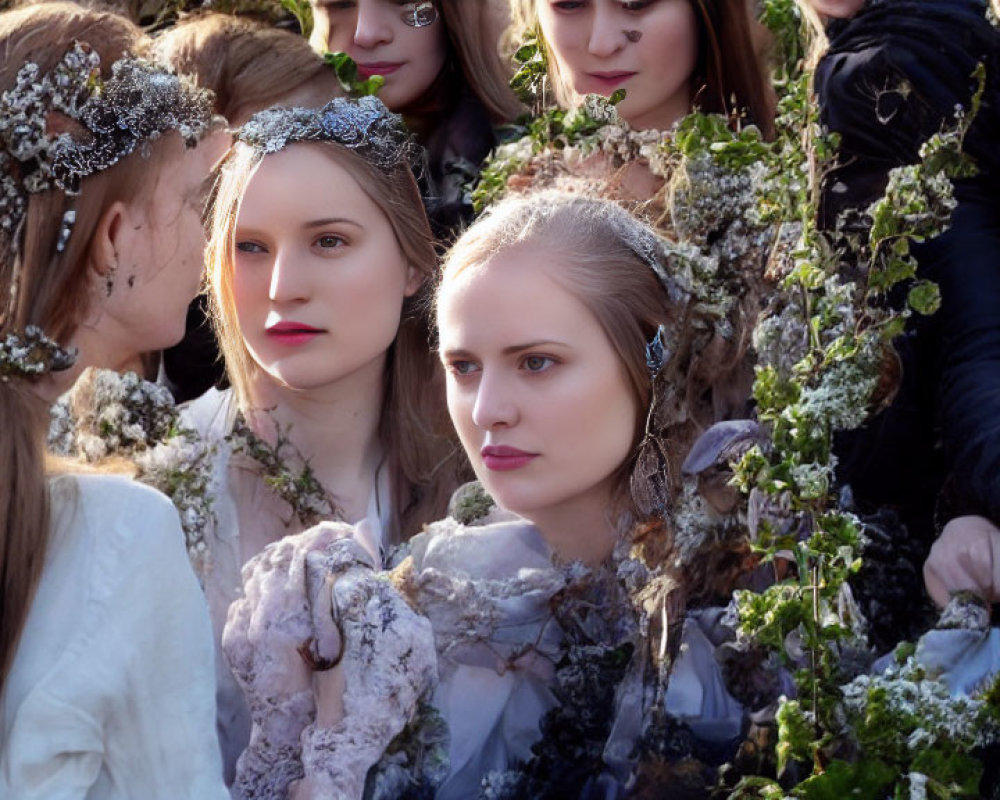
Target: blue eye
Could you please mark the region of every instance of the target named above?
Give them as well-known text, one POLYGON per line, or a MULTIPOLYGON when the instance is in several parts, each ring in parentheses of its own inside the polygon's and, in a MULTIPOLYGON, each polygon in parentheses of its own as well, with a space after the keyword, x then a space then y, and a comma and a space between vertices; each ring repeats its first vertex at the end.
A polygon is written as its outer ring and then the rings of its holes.
POLYGON ((479 367, 475 362, 464 360, 453 360, 446 364, 447 370, 457 376, 462 377, 473 374, 478 371, 479 367))
POLYGON ((265 248, 253 241, 238 241, 235 246, 236 250, 243 253, 253 254, 266 252, 265 248))
POLYGON ((552 7, 557 10, 565 12, 569 11, 573 11, 583 7, 586 4, 580 0, 559 0, 556 2, 552 3, 552 7))

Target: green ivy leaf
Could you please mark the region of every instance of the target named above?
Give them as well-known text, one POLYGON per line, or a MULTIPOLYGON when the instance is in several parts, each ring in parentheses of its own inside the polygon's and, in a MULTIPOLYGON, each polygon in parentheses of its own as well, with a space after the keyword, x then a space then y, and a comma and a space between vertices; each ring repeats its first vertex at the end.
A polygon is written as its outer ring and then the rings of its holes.
POLYGON ((934 282, 924 280, 918 282, 912 286, 908 294, 907 301, 908 306, 916 312, 925 316, 931 315, 937 312, 941 304, 941 298, 939 288, 934 282))

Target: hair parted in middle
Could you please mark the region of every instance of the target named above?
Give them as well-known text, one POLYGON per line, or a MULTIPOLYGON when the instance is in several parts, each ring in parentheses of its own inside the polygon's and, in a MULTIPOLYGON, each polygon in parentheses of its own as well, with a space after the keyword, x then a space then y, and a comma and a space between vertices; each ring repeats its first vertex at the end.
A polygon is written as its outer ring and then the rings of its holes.
MULTIPOLYGON (((579 299, 596 318, 621 361, 639 409, 635 425, 632 454, 616 475, 615 500, 618 512, 633 520, 644 518, 630 489, 651 406, 655 404, 664 423, 653 432, 667 456, 666 492, 672 493, 680 489, 681 464, 699 433, 719 419, 742 415, 742 400, 731 391, 734 379, 749 392, 749 384, 743 377, 750 330, 742 330, 739 316, 731 335, 724 340, 717 337, 703 352, 692 322, 693 302, 673 299, 650 261, 649 240, 658 238, 654 231, 615 202, 557 190, 548 190, 529 194, 513 194, 488 209, 458 240, 445 259, 439 290, 462 273, 486 268, 499 253, 517 248, 541 253, 553 279, 579 299), (655 385, 647 360, 647 346, 662 328, 667 330, 669 359, 655 385), (659 390, 663 381, 673 384, 668 393, 659 390)), ((663 263, 664 274, 669 275, 669 263, 663 263)))
MULTIPOLYGON (((694 9, 698 32, 698 58, 692 80, 694 106, 702 112, 723 114, 733 118, 744 113, 748 121, 758 127, 765 139, 773 139, 776 98, 770 82, 769 71, 763 57, 761 43, 767 33, 754 18, 745 0, 686 0, 694 9)), ((565 108, 573 103, 573 93, 559 74, 541 32, 536 4, 548 0, 510 0, 511 22, 504 36, 503 50, 512 54, 529 35, 535 35, 548 60, 549 75, 556 101, 565 108)))
MULTIPOLYGON (((293 141, 286 146, 316 148, 349 173, 385 216, 407 262, 424 278, 420 291, 405 300, 398 334, 388 354, 385 398, 381 417, 380 434, 393 478, 395 530, 412 534, 422 523, 443 516, 450 495, 462 475, 462 463, 444 405, 443 370, 430 348, 429 303, 430 286, 437 266, 437 252, 414 174, 404 158, 389 166, 376 164, 360 152, 333 141, 293 141)), ((259 372, 240 331, 234 293, 235 231, 242 200, 256 171, 266 155, 262 148, 237 140, 221 166, 212 204, 210 237, 206 254, 211 313, 239 408, 246 411, 252 404, 252 382, 259 372)))

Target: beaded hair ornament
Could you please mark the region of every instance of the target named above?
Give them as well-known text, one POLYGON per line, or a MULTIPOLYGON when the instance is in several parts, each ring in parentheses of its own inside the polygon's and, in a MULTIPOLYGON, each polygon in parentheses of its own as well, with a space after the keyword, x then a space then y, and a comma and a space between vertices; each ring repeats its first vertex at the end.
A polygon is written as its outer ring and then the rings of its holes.
MULTIPOLYGON (((102 171, 169 131, 179 131, 187 146, 193 146, 212 124, 211 95, 151 62, 126 55, 112 64, 110 78, 101 78, 101 57, 86 44, 77 41, 49 73, 41 76, 38 64, 30 62, 21 66, 13 86, 0 96, 0 242, 6 241, 13 270, 9 288, 9 310, 16 301, 18 275, 17 264, 29 195, 60 188, 69 198, 79 194, 82 180, 102 171)), ((62 351, 38 329, 30 327, 23 334, 8 332, 0 349, 0 376, 32 376, 67 368, 73 363, 72 354, 62 351)), ((64 251, 77 215, 72 207, 64 213, 55 249, 58 254, 64 251)))
POLYGON ((373 96, 365 96, 356 100, 337 98, 319 109, 293 108, 272 108, 255 114, 237 133, 237 139, 266 155, 278 152, 290 144, 298 142, 332 142, 354 151, 383 172, 390 173, 401 164, 416 172, 420 165, 422 151, 406 128, 400 116, 389 111, 382 102, 373 96))

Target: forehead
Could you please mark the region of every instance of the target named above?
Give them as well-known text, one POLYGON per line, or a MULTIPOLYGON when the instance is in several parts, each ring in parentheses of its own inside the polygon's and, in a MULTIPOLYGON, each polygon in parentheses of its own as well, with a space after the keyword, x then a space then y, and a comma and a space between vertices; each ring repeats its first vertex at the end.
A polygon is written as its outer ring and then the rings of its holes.
POLYGON ((371 221, 375 218, 385 218, 380 210, 341 161, 337 154, 319 144, 307 143, 295 143, 276 153, 265 155, 249 182, 240 207, 238 225, 266 226, 306 217, 313 219, 346 215, 371 221))
POLYGON ((568 287, 558 255, 547 248, 525 245, 507 249, 483 262, 469 265, 457 273, 446 274, 438 293, 437 315, 441 348, 500 348, 529 339, 557 338, 562 339, 587 338, 595 332, 603 336, 597 319, 577 294, 568 287))

